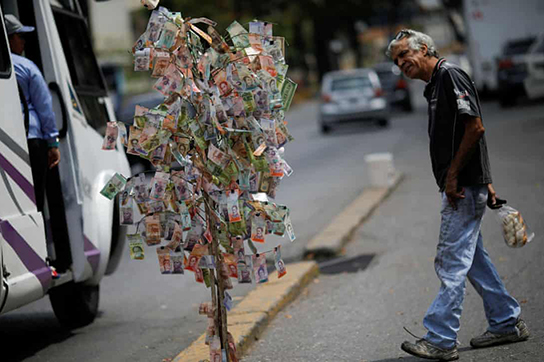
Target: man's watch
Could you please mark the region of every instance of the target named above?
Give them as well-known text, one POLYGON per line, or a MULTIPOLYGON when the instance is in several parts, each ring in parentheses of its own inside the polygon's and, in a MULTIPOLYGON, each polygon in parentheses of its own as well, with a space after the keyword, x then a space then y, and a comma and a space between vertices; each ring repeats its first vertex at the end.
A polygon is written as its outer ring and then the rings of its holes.
POLYGON ((60 141, 58 137, 55 137, 53 141, 49 141, 48 144, 48 148, 58 148, 59 146, 59 141, 60 141))

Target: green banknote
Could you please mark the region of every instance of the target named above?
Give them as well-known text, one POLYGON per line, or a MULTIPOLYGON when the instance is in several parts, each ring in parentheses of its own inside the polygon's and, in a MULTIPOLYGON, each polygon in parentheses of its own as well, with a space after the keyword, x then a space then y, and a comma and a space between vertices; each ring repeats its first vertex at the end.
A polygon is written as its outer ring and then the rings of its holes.
POLYGON ((296 93, 297 84, 290 79, 291 78, 286 78, 286 79, 281 90, 281 93, 283 101, 283 109, 286 113, 290 107, 292 101, 294 97, 295 91, 296 93))
POLYGON ((111 200, 122 190, 123 190, 126 184, 127 180, 123 176, 116 172, 112 177, 106 184, 100 192, 102 195, 111 200))

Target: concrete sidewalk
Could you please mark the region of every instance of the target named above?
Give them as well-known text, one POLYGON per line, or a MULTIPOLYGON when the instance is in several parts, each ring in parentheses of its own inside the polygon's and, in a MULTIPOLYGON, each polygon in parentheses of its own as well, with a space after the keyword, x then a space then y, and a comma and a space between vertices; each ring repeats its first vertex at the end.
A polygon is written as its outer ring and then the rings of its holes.
MULTIPOLYGON (((294 303, 279 314, 260 339, 242 361, 399 361, 421 361, 402 352, 399 347, 404 340, 414 339, 403 331, 403 325, 417 335, 425 335, 421 320, 439 288, 439 282, 435 275, 433 263, 438 235, 440 198, 430 172, 425 123, 406 127, 406 136, 410 141, 404 149, 396 150, 395 159, 398 169, 407 176, 396 190, 354 234, 352 242, 346 246, 345 256, 372 255, 373 259, 367 269, 359 272, 328 275, 322 274, 294 303)), ((544 119, 530 108, 525 119, 512 121, 505 112, 489 106, 483 109, 494 124, 486 127, 494 180, 498 195, 507 199, 513 207, 519 208, 537 236, 532 243, 521 249, 509 249, 502 239, 499 226, 492 212, 488 208, 482 229, 485 245, 509 291, 522 304, 522 316, 527 322, 532 334, 531 339, 526 342, 479 350, 470 349, 469 339, 485 331, 486 323, 481 300, 470 284, 467 289, 459 336, 461 361, 544 361, 544 278, 540 277, 544 258, 544 209, 544 170, 536 167, 542 162, 537 156, 544 154, 544 147, 540 141, 544 135, 544 119), (524 148, 517 147, 522 141, 524 148)))

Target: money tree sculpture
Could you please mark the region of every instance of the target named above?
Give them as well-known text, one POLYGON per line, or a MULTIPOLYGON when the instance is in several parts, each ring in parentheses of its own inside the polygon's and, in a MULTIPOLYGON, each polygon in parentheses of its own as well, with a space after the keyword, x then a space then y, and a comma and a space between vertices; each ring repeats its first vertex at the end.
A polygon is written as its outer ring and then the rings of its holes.
MULTIPOLYGON (((153 88, 165 96, 164 102, 152 109, 136 106, 133 122, 128 131, 122 122, 108 124, 103 149, 114 149, 118 135, 129 153, 149 160, 156 167, 153 176, 143 173, 127 178, 117 173, 104 187, 101 194, 111 199, 119 195, 121 223, 134 229, 128 236, 131 259, 143 259, 146 248, 155 247, 159 262, 160 272, 164 274, 184 274, 186 270, 193 272, 196 280, 210 288, 212 301, 200 304, 199 313, 209 316, 205 342, 210 346, 210 361, 237 361, 234 341, 227 329, 227 312, 233 304, 227 290, 233 288, 232 277, 240 283, 260 283, 268 280, 265 254, 257 252, 254 242, 265 243, 267 235, 287 235, 292 242, 295 238, 288 208, 273 202, 280 180, 293 172, 283 157, 284 145, 293 140, 287 128, 284 116, 292 101, 297 85, 286 77, 284 38, 272 36, 272 24, 253 20, 249 25, 249 32, 235 20, 227 29, 227 35, 223 38, 215 28, 216 23, 206 18, 182 18, 181 14, 161 7, 152 12, 146 29, 132 49, 135 71, 151 72, 151 76, 157 79, 153 88)), ((279 278, 286 273, 279 246, 272 248, 279 278)))

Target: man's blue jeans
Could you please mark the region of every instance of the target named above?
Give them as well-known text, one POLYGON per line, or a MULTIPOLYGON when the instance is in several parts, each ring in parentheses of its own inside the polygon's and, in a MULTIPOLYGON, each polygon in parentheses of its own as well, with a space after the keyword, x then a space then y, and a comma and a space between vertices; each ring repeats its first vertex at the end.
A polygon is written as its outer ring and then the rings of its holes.
POLYGON ((494 333, 510 333, 515 331, 515 325, 520 313, 520 307, 517 301, 508 294, 496 270, 483 246, 480 228, 485 209, 488 194, 487 185, 465 187, 465 198, 457 200, 457 211, 449 205, 446 195, 442 192, 442 205, 441 212, 442 218, 435 262, 435 270, 441 282, 441 286, 437 296, 429 308, 424 318, 423 323, 428 332, 424 339, 441 348, 450 349, 456 345, 462 309, 466 286, 465 281, 467 277, 483 300, 487 320, 489 325, 488 330, 494 333))

